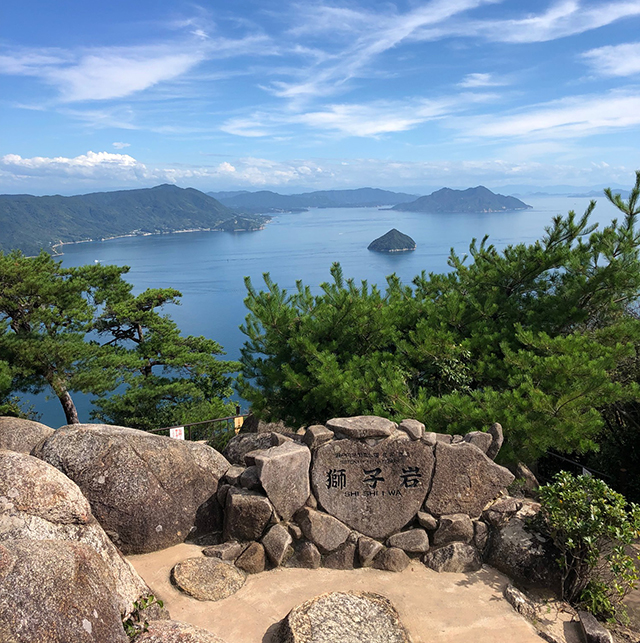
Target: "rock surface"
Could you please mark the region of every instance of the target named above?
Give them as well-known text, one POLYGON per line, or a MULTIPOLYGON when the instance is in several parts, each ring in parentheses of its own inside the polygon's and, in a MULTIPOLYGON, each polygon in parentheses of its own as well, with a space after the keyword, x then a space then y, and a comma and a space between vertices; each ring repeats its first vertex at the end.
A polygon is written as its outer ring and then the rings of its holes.
POLYGON ((334 433, 323 425, 312 425, 307 428, 303 437, 303 441, 311 450, 333 439, 334 433))
POLYGON ((476 571, 480 569, 482 565, 482 560, 477 549, 471 545, 459 542, 453 542, 438 549, 434 549, 425 554, 423 561, 426 566, 438 572, 455 572, 459 573, 476 571))
POLYGON ((313 491, 324 510, 359 532, 374 538, 385 538, 405 526, 419 511, 425 498, 433 468, 433 450, 420 441, 401 441, 387 439, 371 445, 355 440, 345 439, 333 441, 322 446, 315 451, 311 474, 313 491))
POLYGON ((366 536, 361 536, 358 541, 358 554, 361 567, 368 567, 372 565, 377 554, 383 549, 383 545, 378 541, 366 536))
POLYGON ((556 562, 559 553, 550 540, 526 528, 525 521, 516 515, 499 529, 493 531, 489 539, 488 549, 485 553, 486 562, 508 576, 515 581, 525 585, 559 590, 561 579, 560 569, 556 562))
POLYGON ((217 558, 224 561, 234 561, 244 552, 248 545, 245 543, 240 543, 236 541, 228 541, 223 543, 206 547, 202 551, 203 555, 208 557, 217 558))
POLYGON ((401 572, 410 564, 410 560, 407 554, 401 549, 395 547, 391 547, 381 551, 374 560, 373 567, 380 570, 396 572, 401 572))
POLYGON ((245 467, 245 455, 252 451, 266 449, 276 446, 280 443, 278 438, 275 433, 271 432, 265 433, 240 433, 234 436, 228 443, 223 452, 224 457, 233 465, 245 467))
POLYGON ((318 569, 321 565, 321 555, 318 549, 313 543, 307 541, 303 541, 294 545, 295 552, 294 556, 287 561, 287 567, 293 567, 311 569, 318 569))
POLYGON ((497 422, 492 424, 488 430, 488 432, 492 437, 492 443, 489 448, 487 452, 487 457, 493 460, 497 455, 500 450, 504 441, 503 430, 501 425, 497 422))
POLYGON ((155 621, 149 621, 147 631, 142 633, 135 639, 136 643, 225 643, 225 641, 207 630, 195 626, 190 624, 177 621, 167 620, 157 620, 155 621))
POLYGON ((399 424, 398 428, 406 433, 411 439, 416 440, 421 440, 425 433, 425 428, 424 424, 416 420, 412 419, 405 419, 399 424))
POLYGON ((581 627, 584 637, 586 643, 613 643, 613 638, 610 632, 590 613, 579 609, 578 614, 580 621, 581 627))
POLYGON ((429 538, 425 530, 417 528, 402 532, 392 535, 388 540, 387 544, 391 547, 396 547, 408 553, 426 553, 429 549, 429 538))
POLYGON ((293 609, 282 622, 274 638, 275 643, 410 643, 410 637, 400 621, 398 613, 387 598, 381 595, 364 592, 333 592, 318 596, 293 609))
POLYGON ((85 544, 55 540, 40 541, 13 539, 0 543, 0 641, 11 643, 59 642, 92 643, 96 642, 125 643, 129 640, 124 631, 117 598, 103 580, 109 573, 106 563, 92 548, 85 544))
POLYGON ((118 609, 123 614, 128 614, 133 608, 134 601, 149 593, 149 589, 128 561, 124 559, 93 516, 88 502, 77 485, 54 467, 36 458, 23 453, 0 450, 0 542, 15 539, 39 541, 68 541, 82 543, 92 548, 105 563, 105 574, 103 581, 116 598, 118 609))
POLYGON ((441 546, 456 541, 468 543, 472 541, 474 537, 474 526, 468 515, 464 514, 441 515, 438 528, 433 535, 433 542, 434 546, 441 546))
POLYGON ((375 416, 353 416, 355 417, 337 418, 331 419, 326 423, 326 427, 335 432, 339 432, 348 438, 361 439, 368 438, 389 437, 395 430, 397 425, 388 419, 375 416))
POLYGON ((327 514, 306 507, 297 512, 295 517, 303 532, 305 537, 312 542, 324 553, 328 553, 336 549, 347 540, 350 534, 349 528, 335 518, 327 514))
POLYGON ((323 562, 323 567, 334 569, 349 570, 354 569, 356 562, 356 543, 346 542, 337 549, 324 557, 323 562))
POLYGON ((273 514, 273 509, 268 499, 264 496, 255 492, 242 490, 231 487, 227 493, 225 506, 223 535, 225 540, 251 541, 260 539, 273 514))
POLYGON ((469 433, 464 436, 464 441, 474 445, 480 449, 483 453, 487 454, 493 442, 493 438, 491 434, 478 431, 474 431, 469 433))
POLYGON ((235 566, 249 574, 259 573, 265 570, 266 560, 264 547, 259 543, 253 541, 238 558, 235 562, 235 566))
POLYGON ((293 540, 288 530, 280 524, 276 524, 270 528, 262 540, 262 544, 269 559, 273 565, 277 567, 281 565, 285 562, 286 558, 293 554, 291 546, 293 540))
POLYGON ((218 601, 235 593, 244 585, 246 577, 244 573, 235 567, 216 558, 199 557, 197 558, 190 558, 175 565, 171 572, 173 581, 182 591, 199 600, 206 601, 218 601))
POLYGON ((217 452, 206 445, 154 435, 143 431, 114 426, 81 424, 62 427, 37 447, 33 454, 59 469, 76 483, 90 502, 93 514, 114 542, 125 554, 144 553, 164 548, 184 541, 194 528, 207 532, 216 530, 218 520, 216 494, 219 480, 226 472, 230 464, 217 452))
POLYGON ((425 509, 436 516, 464 513, 472 517, 478 517, 487 503, 493 499, 514 480, 514 476, 507 469, 496 464, 475 447, 465 442, 454 445, 449 445, 438 442, 435 449, 436 459, 435 472, 430 492, 425 503, 425 509))
POLYGON ((283 520, 288 521, 297 510, 303 507, 310 493, 309 474, 311 455, 308 447, 292 442, 285 442, 284 444, 268 449, 255 456, 256 465, 260 482, 273 506, 283 520))
POLYGON ((41 423, 25 419, 6 416, 0 416, 0 449, 2 449, 29 454, 36 445, 54 433, 53 429, 41 423))

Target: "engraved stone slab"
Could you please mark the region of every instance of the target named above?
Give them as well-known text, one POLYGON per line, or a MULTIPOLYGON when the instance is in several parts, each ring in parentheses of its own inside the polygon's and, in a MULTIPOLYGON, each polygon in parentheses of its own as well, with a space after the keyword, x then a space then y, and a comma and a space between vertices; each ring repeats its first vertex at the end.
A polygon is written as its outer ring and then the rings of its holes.
POLYGON ((398 531, 410 521, 421 508, 431 480, 434 463, 433 449, 419 441, 400 441, 388 439, 371 446, 360 441, 345 439, 323 444, 314 453, 312 467, 312 485, 314 493, 324 510, 359 532, 373 538, 384 538, 398 531))

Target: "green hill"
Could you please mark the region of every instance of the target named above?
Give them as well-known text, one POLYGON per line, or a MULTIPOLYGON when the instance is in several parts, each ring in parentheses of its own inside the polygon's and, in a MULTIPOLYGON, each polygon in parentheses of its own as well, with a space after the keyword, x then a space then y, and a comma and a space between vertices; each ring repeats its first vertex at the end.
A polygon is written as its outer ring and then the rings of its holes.
POLYGON ((449 213, 496 212, 527 209, 533 207, 524 203, 515 197, 496 194, 483 186, 462 190, 443 188, 427 196, 423 196, 412 202, 395 205, 392 210, 431 213, 449 213))
POLYGON ((312 207, 320 208, 339 207, 373 207, 385 205, 393 205, 415 200, 415 195, 393 192, 376 188, 360 188, 358 189, 317 191, 291 195, 283 195, 270 191, 226 193, 222 192, 217 193, 213 192, 207 193, 211 196, 218 199, 227 206, 248 212, 273 212, 282 211, 293 212, 312 207))
POLYGON ((369 250, 380 252, 399 252, 415 250, 416 244, 414 240, 407 235, 400 232, 396 228, 392 229, 382 236, 374 240, 368 247, 369 250))
MULTIPOLYGON (((236 213, 213 198, 193 188, 184 189, 171 185, 161 185, 153 188, 97 193, 68 197, 58 196, 0 195, 0 250, 6 251, 18 249, 29 255, 37 254, 42 248, 50 251, 59 243, 89 240, 96 240, 131 234, 165 233, 180 230, 200 230, 229 229, 225 222, 236 217, 236 213)), ((260 229, 268 219, 257 216, 245 216, 242 225, 242 229, 260 229)))

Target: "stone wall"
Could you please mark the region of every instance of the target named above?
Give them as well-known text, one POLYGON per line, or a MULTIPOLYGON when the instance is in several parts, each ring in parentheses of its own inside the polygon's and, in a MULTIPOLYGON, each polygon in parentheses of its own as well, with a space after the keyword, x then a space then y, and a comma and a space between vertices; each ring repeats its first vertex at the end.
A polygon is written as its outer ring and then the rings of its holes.
POLYGON ((515 477, 493 461, 502 443, 501 425, 495 424, 488 433, 474 432, 461 437, 426 432, 424 425, 412 419, 397 424, 381 417, 362 416, 329 420, 325 425, 314 425, 294 434, 270 433, 237 435, 224 452, 233 465, 222 478, 216 497, 224 509, 223 542, 206 549, 205 554, 235 560, 246 571, 260 571, 266 566, 328 567, 346 569, 361 565, 393 570, 405 568, 411 558, 419 557, 426 565, 438 570, 462 571, 480 568, 490 526, 482 515, 492 501, 499 497, 515 477))

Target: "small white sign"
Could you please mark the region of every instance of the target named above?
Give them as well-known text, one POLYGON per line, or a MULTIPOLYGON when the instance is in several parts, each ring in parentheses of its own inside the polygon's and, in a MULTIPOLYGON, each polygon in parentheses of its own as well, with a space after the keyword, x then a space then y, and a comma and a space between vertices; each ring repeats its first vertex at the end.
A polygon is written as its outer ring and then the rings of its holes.
POLYGON ((172 438, 184 440, 185 439, 184 434, 184 427, 176 427, 170 429, 170 437, 172 438))

